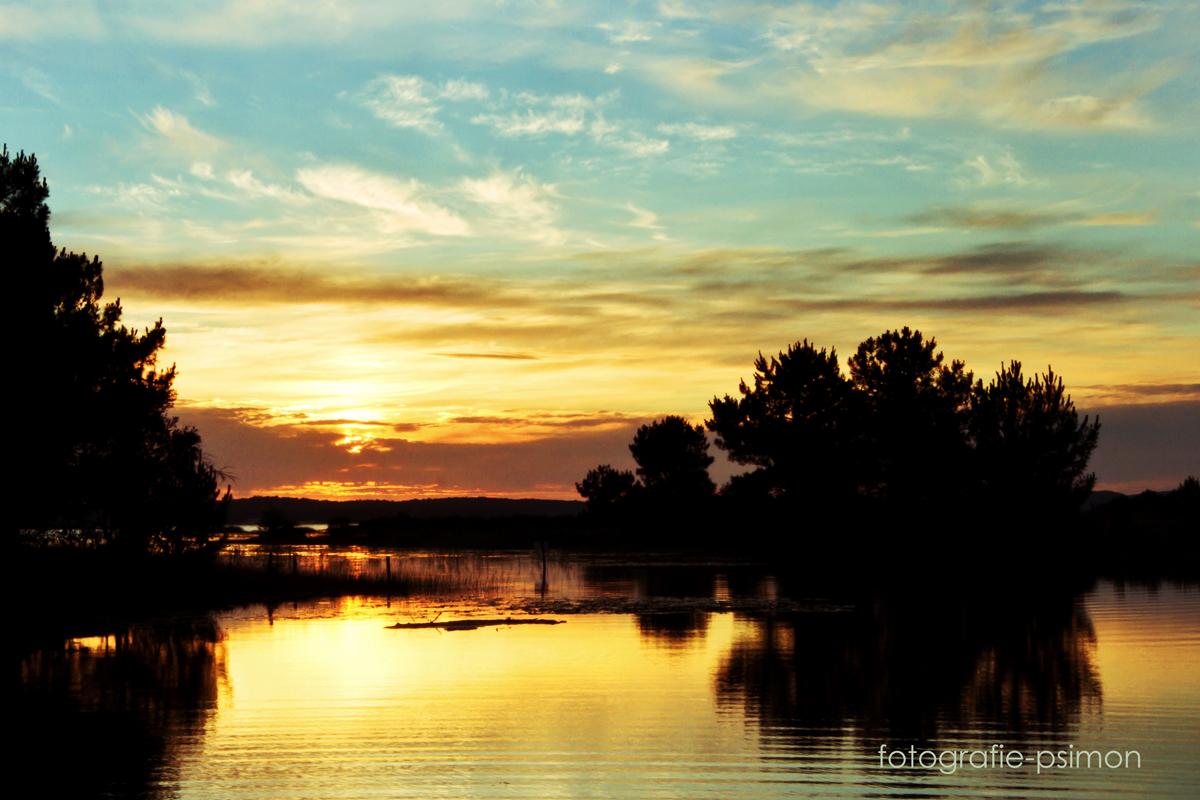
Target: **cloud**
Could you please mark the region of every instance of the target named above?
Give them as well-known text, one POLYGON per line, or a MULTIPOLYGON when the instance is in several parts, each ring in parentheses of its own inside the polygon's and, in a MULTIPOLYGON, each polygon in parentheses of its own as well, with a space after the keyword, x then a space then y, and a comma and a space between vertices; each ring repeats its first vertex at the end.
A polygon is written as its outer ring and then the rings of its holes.
POLYGON ((215 106, 216 102, 212 95, 207 81, 195 73, 187 70, 177 68, 152 57, 148 60, 157 67, 162 76, 170 80, 181 79, 191 84, 194 92, 194 98, 206 106, 215 106))
POLYGON ((549 133, 573 135, 583 130, 585 125, 584 112, 580 109, 555 110, 540 112, 530 109, 523 114, 514 112, 507 115, 487 114, 480 114, 471 119, 471 123, 491 125, 501 136, 539 136, 549 133))
POLYGON ((963 163, 962 166, 975 171, 976 175, 959 180, 961 186, 985 187, 1000 184, 1023 186, 1029 183, 1022 171, 1020 163, 1009 153, 1003 153, 989 161, 984 155, 980 155, 963 163))
POLYGON ((473 353, 465 352, 435 352, 429 354, 436 356, 449 358, 468 359, 487 359, 510 360, 539 360, 538 356, 526 353, 486 352, 473 353))
POLYGON ((656 129, 663 134, 683 136, 700 141, 724 140, 735 138, 738 130, 732 126, 711 126, 690 122, 682 124, 662 124, 656 129))
POLYGON ((483 100, 489 97, 488 89, 483 84, 470 82, 464 79, 456 79, 445 82, 440 89, 440 97, 457 102, 468 100, 483 100))
POLYGON ((468 415, 449 418, 449 424, 460 425, 466 424, 505 427, 523 427, 552 429, 583 429, 618 426, 625 429, 634 424, 640 424, 651 421, 641 415, 634 415, 617 412, 523 412, 514 410, 502 415, 468 415))
POLYGON ((597 139, 603 143, 636 157, 645 157, 664 154, 669 150, 670 144, 668 140, 653 139, 636 133, 626 137, 603 136, 597 139))
POLYGON ((123 182, 118 184, 115 192, 107 189, 105 193, 112 195, 118 204, 126 207, 141 208, 152 210, 158 210, 172 198, 181 196, 182 192, 178 189, 164 188, 141 183, 135 184, 128 184, 123 182))
POLYGON ((396 427, 388 422, 368 420, 362 420, 342 418, 314 418, 296 421, 290 424, 317 426, 356 426, 379 427, 396 427))
POLYGON ((352 165, 327 165, 297 170, 296 178, 304 187, 317 196, 382 212, 393 230, 415 231, 444 236, 462 236, 470 233, 467 222, 454 213, 422 198, 424 187, 414 179, 403 181, 384 175, 367 171, 352 165))
POLYGON ((220 138, 194 128, 185 116, 173 112, 158 105, 147 115, 135 115, 147 129, 157 133, 175 147, 194 157, 202 155, 210 155, 223 148, 225 144, 220 138))
POLYGON ((542 95, 523 92, 505 96, 507 101, 529 107, 500 113, 479 113, 470 120, 473 124, 490 126, 500 135, 506 137, 541 137, 551 133, 571 137, 585 132, 594 142, 636 157, 644 157, 665 153, 670 147, 669 141, 647 137, 639 132, 625 130, 629 126, 607 120, 601 110, 618 97, 618 93, 612 92, 593 98, 580 94, 542 95))
POLYGON ((93 39, 101 37, 107 30, 95 8, 85 4, 63 0, 40 0, 25 6, 15 3, 9 3, 2 7, 3 22, 0 26, 0 40, 36 40, 50 38, 56 41, 74 37, 93 39))
POLYGON ((424 93, 430 88, 428 83, 418 76, 384 75, 368 84, 362 98, 362 104, 373 112, 375 116, 398 128, 414 128, 430 135, 439 133, 443 128, 443 124, 435 118, 440 109, 424 93))
POLYGON ((596 27, 606 31, 610 41, 615 44, 625 44, 650 41, 653 37, 649 34, 662 26, 662 23, 631 20, 627 20, 619 24, 599 23, 596 27))
POLYGON ((1082 215, 1078 212, 1044 209, 1011 209, 970 206, 966 207, 936 207, 921 213, 905 217, 904 221, 914 225, 951 227, 978 230, 1007 229, 1024 230, 1059 225, 1079 220, 1082 215))
POLYGON ((689 19, 702 17, 703 15, 691 8, 681 0, 659 0, 658 9, 661 16, 668 19, 689 19))
POLYGON ((518 237, 550 244, 557 244, 566 241, 566 235, 554 226, 560 212, 550 198, 556 196, 555 185, 540 183, 519 171, 497 171, 485 178, 479 179, 464 178, 459 185, 459 190, 467 199, 483 208, 507 232, 518 237))
POLYGON ((657 230, 663 227, 657 223, 658 215, 651 211, 640 208, 631 203, 627 203, 626 208, 635 215, 635 219, 625 224, 630 226, 657 230))
POLYGON ((282 487, 296 487, 298 493, 320 493, 317 482, 360 492, 362 496, 379 496, 387 487, 408 486, 407 496, 442 494, 521 494, 529 496, 576 498, 574 484, 600 462, 633 468, 627 445, 636 427, 636 421, 588 430, 585 426, 562 426, 571 435, 556 435, 509 443, 414 442, 404 439, 379 437, 363 442, 357 452, 351 452, 340 432, 324 431, 309 425, 257 425, 254 413, 228 409, 185 407, 176 409, 183 423, 198 427, 203 438, 202 446, 217 465, 233 472, 237 496, 276 493, 282 487))
POLYGON ((1183 396, 1189 399, 1200 400, 1200 383, 1185 383, 1157 384, 1150 383, 1146 384, 1116 384, 1084 386, 1080 388, 1106 395, 1133 395, 1145 397, 1174 397, 1183 396))
MULTIPOLYGON (((1135 7, 1125 3, 1047 4, 1035 9, 948 0, 927 8, 843 2, 826 8, 803 3, 765 8, 766 42, 784 59, 767 85, 783 87, 781 93, 811 106, 893 116, 935 116, 968 117, 1004 127, 1099 129, 1144 129, 1153 125, 1139 99, 1165 80, 1158 65, 1125 72, 1120 86, 1090 87, 1078 86, 1095 80, 1091 71, 1077 67, 1081 63, 1107 70, 1109 54, 1093 45, 1137 36, 1161 27, 1164 17, 1159 9, 1135 7), (1074 83, 1081 91, 1063 92, 1064 86, 1074 83)), ((766 99, 772 92, 760 91, 757 99, 766 99)))
POLYGON ((1152 211, 1131 211, 1101 213, 1078 220, 1076 224, 1086 226, 1146 226, 1156 224, 1158 215, 1152 211))
POLYGON ((1063 225, 1094 226, 1147 226, 1157 224, 1158 212, 1147 210, 1130 210, 1098 213, 1079 210, 1067 210, 1061 207, 1023 209, 1014 207, 979 205, 970 205, 963 207, 935 207, 921 213, 905 217, 904 221, 913 225, 958 228, 973 230, 1007 229, 1024 231, 1038 228, 1063 225))
POLYGON ((378 304, 508 309, 529 307, 533 301, 526 295, 506 289, 503 285, 474 278, 391 276, 336 275, 268 266, 209 266, 177 265, 173 266, 114 266, 106 269, 106 283, 126 295, 212 304, 317 304, 330 303, 372 306, 378 304))
POLYGON ((58 105, 62 105, 54 90, 50 77, 36 68, 29 67, 16 72, 23 85, 29 90, 58 105))
MULTIPOLYGON (((1038 105, 1023 108, 1021 115, 1029 121, 1052 127, 1099 128, 1133 130, 1153 128, 1153 123, 1140 106, 1136 96, 1120 96, 1106 99, 1088 95, 1073 95, 1047 100, 1038 105)), ((1003 119, 1011 109, 998 107, 989 114, 996 119, 1003 119)))
MULTIPOLYGON (((303 205, 311 202, 312 198, 289 187, 285 187, 274 184, 265 184, 254 177, 251 171, 246 170, 239 172, 231 172, 225 177, 231 185, 243 191, 248 199, 270 198, 294 205, 303 205)), ((211 177, 211 166, 207 173, 202 168, 209 165, 202 165, 200 175, 204 177, 211 177)))

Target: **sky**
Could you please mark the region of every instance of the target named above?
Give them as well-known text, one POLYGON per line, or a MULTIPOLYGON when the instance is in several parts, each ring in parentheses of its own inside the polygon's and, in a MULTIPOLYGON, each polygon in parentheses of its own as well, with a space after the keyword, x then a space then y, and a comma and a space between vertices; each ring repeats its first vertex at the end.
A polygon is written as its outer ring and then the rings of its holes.
MULTIPOLYGON (((843 363, 864 338, 909 325, 987 382, 1009 360, 1062 376, 1080 412, 1101 416, 1098 489, 1169 489, 1200 468, 1200 69, 1197 2, 900 3, 518 2, 52 2, 0 4, 0 136, 11 150, 35 153, 49 186, 55 244, 102 258, 107 300, 120 299, 129 325, 165 324, 181 422, 199 427, 207 453, 236 479, 234 495, 269 494, 331 498, 469 495, 576 498, 574 483, 600 462, 632 469, 627 446, 637 426, 671 413, 702 423, 712 398, 736 393, 759 352, 771 355, 802 339, 836 349, 843 363)), ((740 470, 715 451, 718 481, 740 470)))

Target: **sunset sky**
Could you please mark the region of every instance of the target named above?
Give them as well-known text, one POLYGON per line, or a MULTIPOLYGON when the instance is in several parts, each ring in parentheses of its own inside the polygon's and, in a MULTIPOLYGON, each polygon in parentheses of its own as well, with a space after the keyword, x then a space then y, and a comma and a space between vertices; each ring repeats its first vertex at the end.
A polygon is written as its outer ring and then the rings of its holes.
MULTIPOLYGON (((233 493, 395 498, 463 493, 571 499, 586 469, 604 462, 631 469, 627 445, 637 425, 672 412, 702 422, 709 401, 751 378, 753 358, 806 338, 847 358, 863 338, 908 324, 987 381, 1007 359, 1061 374, 1081 411, 1101 414, 1101 444, 1093 463, 1102 489, 1171 488, 1200 465, 1200 91, 1196 2, 903 3, 511 2, 38 2, 0 5, 0 136, 10 149, 35 153, 49 185, 54 243, 102 257, 107 300, 121 299, 129 324, 165 323, 182 421, 199 426, 207 451, 237 478, 233 493)), ((718 452, 718 481, 732 470, 718 452)))

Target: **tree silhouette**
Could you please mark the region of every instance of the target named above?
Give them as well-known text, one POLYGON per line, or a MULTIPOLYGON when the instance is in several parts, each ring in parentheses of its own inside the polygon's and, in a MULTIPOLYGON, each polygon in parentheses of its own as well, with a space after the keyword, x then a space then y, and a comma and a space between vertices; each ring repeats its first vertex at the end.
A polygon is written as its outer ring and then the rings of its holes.
POLYGON ((759 468, 740 482, 777 495, 796 499, 843 493, 853 489, 852 464, 853 460, 855 401, 851 383, 841 374, 836 351, 817 350, 807 339, 792 345, 768 361, 760 352, 756 360, 753 390, 743 380, 739 387, 742 398, 714 398, 709 404, 712 416, 705 425, 717 435, 716 443, 736 463, 759 468))
POLYGON ((702 426, 692 426, 682 417, 669 415, 648 425, 640 426, 629 446, 632 455, 638 466, 636 471, 651 501, 667 502, 678 501, 695 501, 712 495, 716 488, 707 471, 714 459, 708 453, 708 442, 702 426))
POLYGON ((840 372, 836 351, 819 350, 806 339, 769 359, 759 353, 752 387, 740 382, 741 397, 713 398, 707 426, 732 462, 757 468, 730 480, 721 496, 739 509, 785 511, 787 525, 795 519, 822 522, 858 510, 878 522, 879 514, 918 518, 933 512, 953 513, 982 502, 1006 501, 1008 510, 1028 515, 1052 510, 1075 513, 1095 482, 1085 469, 1098 440, 1099 423, 1080 422, 1062 381, 1052 372, 1025 381, 1016 361, 985 388, 960 361, 947 361, 932 339, 906 327, 864 340, 848 363, 850 379, 840 372), (799 506, 763 503, 770 496, 799 506))
POLYGON ((583 481, 575 484, 577 491, 585 499, 587 511, 591 514, 601 516, 611 513, 621 504, 632 495, 637 487, 633 473, 626 471, 618 471, 607 463, 589 471, 583 481))
POLYGON ((156 359, 167 338, 161 322, 141 333, 121 325, 120 301, 101 305, 104 288, 100 259, 55 249, 49 231, 48 189, 33 155, 11 155, 5 146, 0 155, 0 248, 5 253, 4 274, 17 291, 13 375, 21 384, 16 394, 18 423, 13 447, 25 466, 16 479, 14 530, 67 527, 103 542, 117 541, 132 550, 178 552, 204 546, 220 520, 219 483, 223 477, 203 455, 199 434, 166 414, 174 401, 175 367, 159 370, 156 359))
POLYGON ((294 531, 296 527, 296 522, 290 518, 274 504, 269 504, 261 513, 257 525, 260 535, 267 537, 278 537, 294 531))
POLYGON ((942 352, 935 352, 936 339, 923 340, 922 333, 905 328, 865 340, 849 362, 851 377, 865 407, 863 430, 868 457, 860 477, 864 491, 891 504, 912 505, 915 509, 957 492, 964 478, 968 449, 965 433, 973 376, 959 360, 946 365, 942 352))
POLYGON ((1023 379, 1021 363, 1013 360, 1008 367, 1002 367, 988 386, 977 383, 970 397, 969 430, 982 487, 989 499, 1015 503, 1034 511, 1076 511, 1090 493, 1096 476, 1086 472, 1088 461, 1098 442, 1100 423, 1086 418, 1081 422, 1069 395, 1065 394, 1063 382, 1049 367, 1044 375, 1023 379))

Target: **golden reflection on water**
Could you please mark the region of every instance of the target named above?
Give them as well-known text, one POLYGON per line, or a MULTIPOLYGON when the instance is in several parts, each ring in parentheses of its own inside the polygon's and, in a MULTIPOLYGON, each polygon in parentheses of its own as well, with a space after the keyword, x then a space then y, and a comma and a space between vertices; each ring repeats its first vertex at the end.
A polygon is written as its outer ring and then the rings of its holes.
MULTIPOLYGON (((213 622, 137 628, 119 636, 80 639, 22 660, 23 701, 41 692, 57 698, 55 708, 84 711, 38 728, 39 737, 64 737, 72 719, 84 721, 80 742, 112 730, 93 766, 109 782, 73 794, 198 798, 472 797, 1021 797, 1042 796, 1192 798, 1200 780, 1194 753, 1200 733, 1200 592, 1172 587, 1119 591, 1104 582, 1082 598, 1001 603, 1011 614, 991 615, 949 599, 931 601, 953 624, 931 628, 902 603, 867 603, 855 611, 782 615, 697 612, 564 615, 564 625, 486 627, 468 631, 386 630, 388 623, 504 614, 464 599, 433 602, 359 598, 225 612, 213 622), (995 743, 1026 751, 1078 747, 1140 751, 1143 761, 1138 770, 963 770, 955 773, 879 767, 877 747, 986 748, 995 743)), ((726 580, 672 583, 696 593, 730 593, 726 580)), ((626 587, 651 594, 664 587, 645 577, 626 587)), ((592 582, 610 592, 620 581, 606 572, 592 582)))
POLYGON ((228 641, 231 700, 223 699, 197 759, 183 772, 183 796, 249 796, 266 787, 276 796, 354 796, 367 788, 401 794, 435 793, 453 786, 469 795, 519 783, 532 794, 558 797, 610 784, 615 797, 634 780, 687 783, 688 765, 701 765, 711 775, 732 757, 737 766, 757 755, 742 726, 717 720, 712 677, 735 632, 732 615, 717 616, 681 659, 676 648, 653 646, 629 615, 577 615, 562 625, 483 628, 475 631, 387 630, 359 609, 346 618, 233 621, 228 641))

